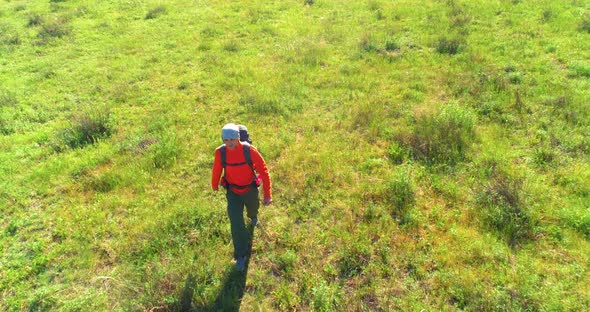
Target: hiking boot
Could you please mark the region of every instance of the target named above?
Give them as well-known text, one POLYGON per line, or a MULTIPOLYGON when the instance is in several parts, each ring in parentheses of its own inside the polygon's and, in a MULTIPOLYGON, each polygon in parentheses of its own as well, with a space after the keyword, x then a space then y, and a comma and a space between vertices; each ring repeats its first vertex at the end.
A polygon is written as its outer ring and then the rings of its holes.
POLYGON ((235 269, 241 272, 245 270, 246 264, 246 260, 247 260, 245 256, 237 258, 235 267, 237 268, 235 269))
POLYGON ((258 218, 252 218, 251 221, 250 225, 253 227, 255 227, 259 226, 260 222, 259 224, 258 218))

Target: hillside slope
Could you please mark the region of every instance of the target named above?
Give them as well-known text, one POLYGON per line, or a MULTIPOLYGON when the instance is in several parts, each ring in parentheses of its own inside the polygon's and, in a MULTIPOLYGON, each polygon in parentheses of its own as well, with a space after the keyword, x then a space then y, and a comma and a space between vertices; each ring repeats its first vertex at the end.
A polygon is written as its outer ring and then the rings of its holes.
POLYGON ((582 310, 590 306, 590 58, 590 3, 586 1, 373 1, 312 0, 290 1, 89 1, 67 0, 34 1, 0 0, 0 309, 10 311, 87 311, 246 310, 361 311, 422 310, 513 311, 582 310), (214 149, 221 144, 220 129, 227 122, 244 123, 270 167, 275 204, 261 211, 262 228, 255 228, 251 260, 245 275, 232 271, 232 251, 224 195, 209 190, 214 149))

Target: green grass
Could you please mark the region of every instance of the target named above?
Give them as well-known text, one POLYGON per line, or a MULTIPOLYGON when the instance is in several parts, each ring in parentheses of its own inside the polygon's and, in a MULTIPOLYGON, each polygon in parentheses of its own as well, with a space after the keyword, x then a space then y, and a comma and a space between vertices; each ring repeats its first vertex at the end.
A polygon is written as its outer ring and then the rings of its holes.
POLYGON ((580 311, 589 306, 590 236, 590 141, 588 37, 590 7, 583 1, 334 1, 131 1, 11 1, 0 1, 0 310, 12 311, 157 311, 277 310, 342 311, 418 310, 469 311, 580 311), (262 228, 255 229, 252 255, 246 275, 232 272, 230 232, 223 194, 209 191, 214 149, 221 144, 219 130, 227 122, 244 123, 272 171, 275 205, 261 209, 262 228))

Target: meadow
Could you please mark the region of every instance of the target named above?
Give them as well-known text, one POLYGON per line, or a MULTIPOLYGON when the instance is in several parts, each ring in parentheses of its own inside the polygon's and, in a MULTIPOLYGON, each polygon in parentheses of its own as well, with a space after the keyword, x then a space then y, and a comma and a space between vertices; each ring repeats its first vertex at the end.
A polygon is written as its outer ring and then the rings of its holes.
POLYGON ((281 0, 262 1, 176 0, 164 1, 0 0, 0 311, 584 311, 590 306, 590 4, 585 0, 499 0, 495 1, 427 0, 281 0), (228 122, 245 124, 271 171, 274 205, 261 208, 262 227, 253 230, 253 246, 246 273, 233 271, 231 240, 224 193, 210 190, 214 149, 221 144, 221 127, 228 122))

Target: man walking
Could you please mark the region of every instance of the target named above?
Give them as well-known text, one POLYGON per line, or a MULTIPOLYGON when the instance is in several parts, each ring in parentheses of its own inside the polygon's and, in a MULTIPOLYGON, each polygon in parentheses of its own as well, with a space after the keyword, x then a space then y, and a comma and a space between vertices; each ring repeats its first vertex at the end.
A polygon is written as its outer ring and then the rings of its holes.
POLYGON ((257 173, 259 174, 262 181, 264 196, 263 204, 267 206, 272 203, 271 184, 269 173, 265 162, 257 149, 245 142, 240 142, 240 128, 236 125, 231 123, 225 125, 222 129, 222 137, 224 144, 215 150, 215 157, 212 172, 211 186, 214 191, 218 191, 220 182, 226 188, 227 210, 231 226, 231 232, 234 249, 234 256, 236 260, 236 268, 242 272, 245 268, 249 243, 249 234, 246 228, 243 213, 245 205, 251 226, 258 226, 258 209, 260 204, 258 196, 258 187, 260 183, 257 173))

